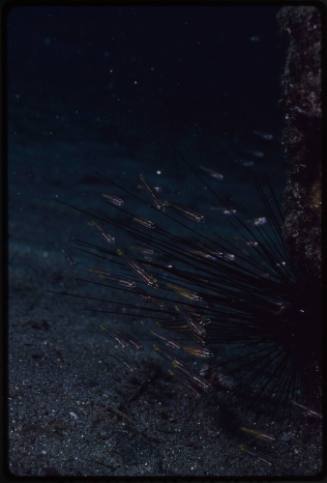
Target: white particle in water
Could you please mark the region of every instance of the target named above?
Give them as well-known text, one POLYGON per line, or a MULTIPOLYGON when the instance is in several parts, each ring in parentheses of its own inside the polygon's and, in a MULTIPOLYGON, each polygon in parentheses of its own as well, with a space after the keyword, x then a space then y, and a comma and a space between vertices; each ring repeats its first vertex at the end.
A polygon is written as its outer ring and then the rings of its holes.
POLYGON ((157 175, 161 175, 162 173, 162 171, 158 169, 156 172, 157 175))

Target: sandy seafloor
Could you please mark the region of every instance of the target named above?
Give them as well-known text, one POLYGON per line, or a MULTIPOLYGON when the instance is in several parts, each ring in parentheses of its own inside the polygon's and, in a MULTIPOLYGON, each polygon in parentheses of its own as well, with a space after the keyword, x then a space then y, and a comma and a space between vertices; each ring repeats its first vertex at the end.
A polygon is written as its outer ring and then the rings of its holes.
MULTIPOLYGON (((92 176, 101 173, 135 189, 138 174, 142 172, 150 182, 162 187, 162 193, 201 212, 209 209, 206 195, 190 171, 176 164, 169 155, 169 136, 151 144, 151 132, 142 135, 142 127, 116 142, 114 136, 99 136, 96 121, 88 113, 85 120, 58 122, 58 129, 48 128, 41 114, 21 106, 11 111, 9 130, 9 328, 9 468, 14 475, 119 476, 248 476, 267 476, 316 475, 321 469, 321 422, 297 412, 292 423, 269 422, 260 428, 275 437, 273 442, 246 441, 225 426, 219 404, 224 398, 218 395, 196 401, 193 396, 164 375, 145 344, 143 352, 122 351, 115 346, 100 326, 107 323, 119 325, 117 320, 83 311, 81 305, 66 297, 50 293, 66 290, 85 293, 75 278, 77 272, 83 268, 83 260, 76 266, 70 265, 62 250, 69 251, 72 237, 87 239, 92 231, 83 217, 58 204, 57 199, 90 209, 101 206, 101 192, 110 192, 104 178, 103 184, 95 183, 92 176), (121 357, 135 369, 133 373, 115 357, 121 357)), ((227 137, 223 140, 210 138, 211 148, 209 159, 202 159, 201 164, 208 164, 225 175, 218 188, 230 193, 247 205, 255 204, 242 167, 237 162, 242 156, 235 146, 235 140, 227 137)), ((283 173, 277 144, 264 143, 253 148, 264 151, 264 159, 257 159, 249 154, 259 172, 268 172, 279 183, 283 173)), ((173 142, 187 153, 193 163, 197 163, 196 135, 187 132, 173 142)), ((226 219, 220 214, 217 218, 218 227, 228 236, 226 219)), ((211 232, 211 226, 203 225, 202 229, 211 232)), ((216 218, 216 212, 212 210, 209 217, 216 218)), ((262 212, 254 208, 254 213, 259 216, 262 212)), ((106 295, 115 297, 107 290, 106 295)))

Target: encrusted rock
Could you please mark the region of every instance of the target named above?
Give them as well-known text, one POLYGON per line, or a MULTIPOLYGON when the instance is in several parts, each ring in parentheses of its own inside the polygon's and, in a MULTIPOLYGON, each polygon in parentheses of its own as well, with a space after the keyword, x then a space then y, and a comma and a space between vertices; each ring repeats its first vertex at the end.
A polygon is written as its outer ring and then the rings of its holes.
POLYGON ((284 228, 285 238, 289 246, 292 257, 313 272, 313 277, 320 277, 321 261, 321 167, 322 159, 321 114, 322 108, 321 91, 321 11, 316 7, 311 6, 305 7, 289 6, 281 9, 278 14, 278 19, 281 30, 288 36, 289 45, 282 80, 282 97, 281 102, 285 115, 285 127, 283 132, 282 141, 288 165, 288 177, 285 191, 284 204, 286 216, 284 228))

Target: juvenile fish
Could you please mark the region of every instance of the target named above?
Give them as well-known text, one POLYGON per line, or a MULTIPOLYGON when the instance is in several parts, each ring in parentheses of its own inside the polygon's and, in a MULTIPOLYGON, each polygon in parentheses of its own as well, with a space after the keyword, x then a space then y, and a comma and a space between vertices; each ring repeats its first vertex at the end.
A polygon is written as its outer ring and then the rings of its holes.
POLYGON ((133 272, 134 270, 146 284, 152 287, 157 288, 159 287, 158 282, 156 278, 149 274, 139 265, 136 262, 132 261, 127 261, 128 265, 132 268, 133 272))
POLYGON ((301 404, 294 401, 292 401, 292 404, 304 410, 308 415, 316 417, 322 419, 322 415, 319 413, 301 404))
POLYGON ((175 349, 180 350, 181 348, 182 347, 173 341, 168 339, 163 336, 160 335, 153 331, 151 331, 151 333, 163 341, 167 346, 173 348, 171 349, 175 349))
POLYGON ((259 158, 260 159, 264 158, 264 152, 256 150, 250 150, 246 151, 247 153, 248 154, 249 154, 255 157, 255 158, 259 158))
POLYGON ((212 253, 204 252, 200 250, 194 250, 192 249, 188 251, 190 252, 190 253, 201 257, 212 261, 216 261, 217 259, 212 253))
POLYGON ((224 175, 213 170, 204 166, 201 166, 199 167, 213 178, 218 180, 222 180, 224 179, 224 175))
POLYGON ((134 217, 133 220, 135 222, 143 226, 148 229, 154 229, 156 227, 155 223, 150 220, 145 219, 141 218, 134 217))
POLYGON ((197 222, 195 223, 203 222, 205 218, 204 215, 201 214, 193 211, 187 208, 185 208, 179 205, 173 204, 169 205, 171 206, 178 211, 179 211, 192 221, 197 222))
POLYGON ((270 442, 275 441, 275 438, 272 436, 265 433, 260 432, 260 431, 244 427, 240 427, 240 430, 252 436, 256 437, 256 438, 264 441, 268 441, 270 442))
POLYGON ((208 349, 204 348, 190 347, 183 347, 184 351, 195 357, 202 358, 210 358, 212 354, 211 353, 208 349))
POLYGON ((168 283, 165 285, 169 288, 170 288, 183 297, 189 300, 194 301, 198 301, 198 302, 202 301, 202 297, 197 294, 196 293, 182 287, 169 283, 168 283))
POLYGON ((267 223, 267 218, 263 216, 261 217, 257 217, 253 222, 254 226, 259 226, 263 225, 267 223))
POLYGON ((264 132, 258 131, 257 132, 256 130, 252 132, 260 138, 266 141, 272 141, 274 137, 272 134, 264 132))
POLYGON ((167 201, 163 201, 158 197, 157 193, 146 181, 143 175, 141 173, 139 177, 143 185, 150 194, 152 198, 154 206, 159 210, 160 210, 164 211, 167 206, 168 206, 168 202, 167 201))
POLYGON ((115 206, 122 207, 125 203, 125 201, 121 198, 115 195, 103 194, 101 195, 106 199, 107 199, 115 206))
POLYGON ((91 226, 95 226, 100 233, 106 241, 110 244, 114 244, 115 242, 115 237, 105 232, 103 228, 97 222, 93 221, 88 224, 91 226))

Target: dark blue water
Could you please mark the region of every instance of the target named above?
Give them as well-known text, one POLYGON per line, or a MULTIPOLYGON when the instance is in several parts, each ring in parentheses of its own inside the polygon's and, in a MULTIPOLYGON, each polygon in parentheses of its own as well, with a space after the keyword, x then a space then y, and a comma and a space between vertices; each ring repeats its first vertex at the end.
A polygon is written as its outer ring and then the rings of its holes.
POLYGON ((47 230, 39 234, 35 206, 47 206, 57 197, 93 205, 96 194, 107 188, 91 181, 94 174, 111 177, 135 189, 137 175, 141 172, 154 184, 160 185, 168 195, 193 208, 207 210, 212 201, 180 158, 180 152, 195 166, 204 165, 223 174, 225 179, 214 187, 233 196, 248 205, 256 203, 247 172, 253 169, 258 173, 269 173, 278 189, 283 185, 284 169, 280 146, 281 114, 278 103, 281 67, 284 56, 283 40, 278 32, 275 16, 277 9, 272 7, 47 7, 12 8, 8 18, 8 117, 10 216, 12 221, 23 215, 24 223, 16 227, 13 237, 28 243, 58 243, 63 234, 70 231, 71 223, 65 220, 63 229, 57 230, 62 220, 46 216, 47 230), (273 140, 266 141, 259 133, 268 133, 273 140))

